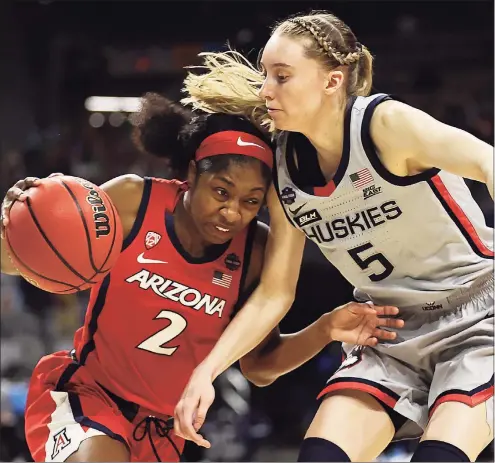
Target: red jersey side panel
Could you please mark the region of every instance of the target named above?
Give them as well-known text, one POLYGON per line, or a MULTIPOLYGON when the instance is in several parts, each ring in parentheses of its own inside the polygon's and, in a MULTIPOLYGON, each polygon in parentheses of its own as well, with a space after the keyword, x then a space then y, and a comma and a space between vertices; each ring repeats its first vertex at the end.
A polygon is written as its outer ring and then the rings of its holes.
POLYGON ((92 291, 84 326, 76 333, 75 344, 78 360, 88 368, 97 382, 124 399, 153 410, 172 415, 175 406, 193 370, 209 353, 228 323, 239 294, 244 275, 247 270, 256 221, 225 245, 213 246, 211 255, 201 259, 189 257, 183 250, 175 234, 172 214, 180 194, 187 188, 182 183, 157 179, 146 179, 142 202, 133 228, 116 265, 102 283, 92 291))

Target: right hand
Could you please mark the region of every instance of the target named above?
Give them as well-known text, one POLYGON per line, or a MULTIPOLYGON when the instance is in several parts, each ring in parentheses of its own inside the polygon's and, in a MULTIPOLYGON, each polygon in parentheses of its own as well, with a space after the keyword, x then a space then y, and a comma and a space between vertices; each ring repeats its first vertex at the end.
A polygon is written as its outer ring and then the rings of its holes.
POLYGON ((174 430, 176 435, 185 439, 193 441, 199 446, 207 448, 211 448, 211 443, 198 433, 206 418, 207 412, 214 400, 215 392, 212 382, 212 376, 208 369, 199 365, 193 373, 175 409, 174 418, 174 430))
MULTIPOLYGON (((1 204, 0 227, 0 235, 3 240, 5 237, 5 229, 9 222, 9 213, 11 208, 15 201, 25 201, 27 197, 25 193, 29 188, 40 186, 41 179, 34 177, 26 177, 26 178, 18 181, 8 190, 1 204)), ((62 175, 65 175, 61 173, 54 173, 49 175, 49 178, 62 175)))

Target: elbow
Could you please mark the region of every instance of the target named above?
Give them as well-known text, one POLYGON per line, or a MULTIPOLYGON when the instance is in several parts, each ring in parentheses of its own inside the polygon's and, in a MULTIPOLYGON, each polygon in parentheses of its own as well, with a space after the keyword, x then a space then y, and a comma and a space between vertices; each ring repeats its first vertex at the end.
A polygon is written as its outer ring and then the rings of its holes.
POLYGON ((256 362, 249 362, 241 361, 240 363, 241 371, 246 379, 254 385, 258 387, 265 387, 271 385, 278 378, 269 371, 262 368, 256 367, 256 362))

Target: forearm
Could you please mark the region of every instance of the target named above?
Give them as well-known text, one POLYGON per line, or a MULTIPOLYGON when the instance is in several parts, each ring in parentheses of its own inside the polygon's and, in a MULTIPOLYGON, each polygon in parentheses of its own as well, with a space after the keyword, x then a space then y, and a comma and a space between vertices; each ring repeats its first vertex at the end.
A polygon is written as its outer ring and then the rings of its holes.
POLYGON ((248 301, 227 327, 211 352, 201 364, 199 368, 206 368, 213 380, 229 367, 259 344, 281 320, 292 306, 293 296, 280 294, 274 296, 260 284, 248 301))
POLYGON ((329 333, 328 326, 325 322, 324 315, 312 324, 297 333, 281 335, 276 346, 270 349, 269 346, 257 355, 248 354, 241 362, 242 371, 249 380, 258 386, 266 386, 272 383, 279 377, 294 370, 308 361, 318 354, 326 345, 332 341, 329 333))

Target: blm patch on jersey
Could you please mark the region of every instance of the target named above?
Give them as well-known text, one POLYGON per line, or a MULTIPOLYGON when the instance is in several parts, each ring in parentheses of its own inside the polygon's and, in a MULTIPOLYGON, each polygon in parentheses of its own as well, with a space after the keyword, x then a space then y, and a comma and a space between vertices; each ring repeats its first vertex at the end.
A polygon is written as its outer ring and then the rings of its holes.
POLYGON ((294 219, 298 225, 300 227, 314 223, 318 221, 322 220, 322 218, 318 211, 315 209, 309 211, 294 218, 294 219))

